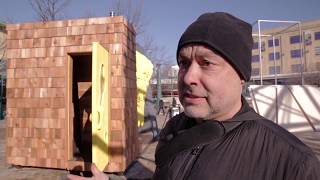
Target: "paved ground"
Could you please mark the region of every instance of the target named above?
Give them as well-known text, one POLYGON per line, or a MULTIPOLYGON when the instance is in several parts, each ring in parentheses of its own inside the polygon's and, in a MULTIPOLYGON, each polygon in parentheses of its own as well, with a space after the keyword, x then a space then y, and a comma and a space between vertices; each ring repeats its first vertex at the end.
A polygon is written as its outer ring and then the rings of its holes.
MULTIPOLYGON (((154 139, 162 125, 164 121, 165 117, 164 115, 155 116, 152 109, 151 112, 148 116, 144 126, 139 129, 139 139, 142 145, 142 151, 139 157, 127 170, 125 174, 128 179, 151 179, 152 175, 155 168, 154 161, 154 153, 157 143, 154 139)), ((13 166, 6 164, 5 157, 5 120, 0 120, 0 180, 44 180, 64 180, 69 172, 65 170, 49 169, 39 168, 23 167, 19 167, 13 166)))

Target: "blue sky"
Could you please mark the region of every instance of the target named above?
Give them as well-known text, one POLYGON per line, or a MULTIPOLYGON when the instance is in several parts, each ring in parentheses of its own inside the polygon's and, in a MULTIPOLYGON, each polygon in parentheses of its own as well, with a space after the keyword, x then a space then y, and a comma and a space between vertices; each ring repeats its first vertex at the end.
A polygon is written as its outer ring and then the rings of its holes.
MULTIPOLYGON (((223 11, 228 12, 245 20, 250 23, 252 23, 259 19, 286 20, 295 20, 300 21, 320 19, 320 0, 223 0, 144 0, 143 9, 143 13, 147 20, 148 24, 146 31, 154 40, 157 45, 165 48, 167 56, 169 56, 172 63, 175 63, 175 54, 176 46, 180 36, 183 32, 185 28, 201 14, 207 12, 223 11)), ((107 16, 111 10, 112 4, 111 0, 71 0, 64 13, 64 18, 76 18, 90 14, 97 16, 107 16)), ((36 17, 27 0, 1 0, 0 7, 0 20, 5 21, 9 20, 13 22, 26 22, 35 21, 36 17)), ((131 0, 133 4, 139 0, 131 0)))

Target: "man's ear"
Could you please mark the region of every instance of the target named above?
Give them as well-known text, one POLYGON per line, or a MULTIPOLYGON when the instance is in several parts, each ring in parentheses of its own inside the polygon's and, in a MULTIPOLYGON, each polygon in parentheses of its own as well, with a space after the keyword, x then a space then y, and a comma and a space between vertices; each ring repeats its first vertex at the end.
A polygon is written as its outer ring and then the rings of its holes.
POLYGON ((243 80, 241 80, 241 85, 244 85, 245 83, 245 81, 243 80))

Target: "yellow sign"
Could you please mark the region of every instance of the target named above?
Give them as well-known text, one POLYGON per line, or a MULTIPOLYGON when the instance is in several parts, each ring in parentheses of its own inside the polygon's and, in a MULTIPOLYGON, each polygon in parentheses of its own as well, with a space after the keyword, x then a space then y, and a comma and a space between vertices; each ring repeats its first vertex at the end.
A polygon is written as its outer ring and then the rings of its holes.
POLYGON ((137 86, 137 117, 138 127, 139 127, 143 126, 144 122, 144 118, 145 100, 147 91, 149 84, 149 82, 153 72, 153 65, 149 59, 138 51, 136 51, 136 66, 137 86))

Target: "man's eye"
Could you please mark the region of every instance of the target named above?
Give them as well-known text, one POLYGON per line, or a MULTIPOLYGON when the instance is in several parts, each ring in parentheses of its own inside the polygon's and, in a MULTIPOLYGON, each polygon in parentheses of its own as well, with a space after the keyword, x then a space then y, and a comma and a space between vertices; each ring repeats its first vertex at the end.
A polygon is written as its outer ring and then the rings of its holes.
POLYGON ((208 66, 212 64, 209 60, 202 60, 200 65, 203 66, 208 66))
POLYGON ((205 65, 207 65, 207 66, 211 64, 211 62, 207 60, 204 60, 205 65))
POLYGON ((188 61, 184 60, 180 60, 179 63, 179 67, 186 67, 188 65, 188 61))

